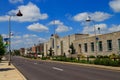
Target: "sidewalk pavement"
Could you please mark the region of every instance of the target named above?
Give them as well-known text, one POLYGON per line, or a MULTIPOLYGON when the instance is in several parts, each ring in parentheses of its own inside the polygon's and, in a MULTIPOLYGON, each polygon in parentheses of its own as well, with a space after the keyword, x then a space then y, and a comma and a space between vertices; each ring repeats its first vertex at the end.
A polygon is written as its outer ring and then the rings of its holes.
POLYGON ((8 61, 4 61, 0 62, 0 80, 27 80, 15 67, 15 66, 11 64, 12 65, 8 66, 8 61))

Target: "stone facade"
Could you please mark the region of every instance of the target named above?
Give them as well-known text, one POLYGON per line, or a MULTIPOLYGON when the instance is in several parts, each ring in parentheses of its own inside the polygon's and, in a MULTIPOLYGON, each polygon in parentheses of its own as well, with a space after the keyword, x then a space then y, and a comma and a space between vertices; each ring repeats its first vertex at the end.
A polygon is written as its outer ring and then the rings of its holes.
POLYGON ((112 32, 114 33, 103 34, 95 36, 88 36, 84 38, 77 40, 73 42, 77 53, 79 54, 92 55, 109 55, 115 53, 113 54, 118 54, 120 50, 120 39, 119 41, 120 37, 120 32, 112 32), (94 43, 94 49, 93 52, 91 47, 92 44, 90 43, 94 43), (85 51, 85 42, 87 45, 87 51, 85 51), (98 39, 97 41, 95 38, 96 36, 98 39), (102 51, 100 48, 100 43, 101 45, 102 51))
POLYGON ((44 44, 44 55, 48 55, 49 54, 49 50, 51 47, 53 51, 53 55, 57 56, 62 55, 66 54, 64 55, 69 56, 69 52, 67 51, 69 51, 69 47, 71 44, 72 43, 76 40, 77 40, 83 37, 88 36, 88 34, 75 34, 66 36, 61 38, 56 34, 52 35, 51 36, 51 37, 49 41, 45 43, 44 44))
POLYGON ((79 54, 83 54, 88 56, 89 54, 89 56, 92 55, 109 55, 114 53, 116 54, 120 53, 119 50, 120 52, 120 32, 114 32, 112 33, 105 34, 101 34, 94 36, 96 35, 82 34, 76 34, 70 35, 60 38, 57 34, 51 35, 51 37, 49 41, 45 43, 44 44, 44 53, 45 55, 49 54, 49 50, 51 47, 53 51, 53 55, 58 56, 58 55, 62 55, 66 54, 66 56, 69 56, 70 55, 69 51, 69 47, 71 44, 72 42, 74 46, 76 51, 75 53, 76 55, 79 54))

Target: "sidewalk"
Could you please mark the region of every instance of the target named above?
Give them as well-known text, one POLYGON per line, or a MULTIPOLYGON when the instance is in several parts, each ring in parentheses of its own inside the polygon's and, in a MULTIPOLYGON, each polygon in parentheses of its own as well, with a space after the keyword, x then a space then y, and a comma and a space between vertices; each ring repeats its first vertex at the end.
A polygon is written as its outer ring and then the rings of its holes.
POLYGON ((11 64, 12 65, 8 66, 8 61, 3 61, 1 62, 0 63, 0 80, 26 80, 24 76, 11 64))

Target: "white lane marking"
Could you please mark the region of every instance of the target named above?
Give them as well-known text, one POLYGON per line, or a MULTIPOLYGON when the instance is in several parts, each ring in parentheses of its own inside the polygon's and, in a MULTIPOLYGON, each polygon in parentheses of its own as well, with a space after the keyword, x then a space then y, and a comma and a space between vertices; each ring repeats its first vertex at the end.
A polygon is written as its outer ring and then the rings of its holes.
POLYGON ((63 69, 55 67, 51 67, 56 70, 63 71, 63 69))
POLYGON ((38 63, 33 63, 36 64, 38 63))

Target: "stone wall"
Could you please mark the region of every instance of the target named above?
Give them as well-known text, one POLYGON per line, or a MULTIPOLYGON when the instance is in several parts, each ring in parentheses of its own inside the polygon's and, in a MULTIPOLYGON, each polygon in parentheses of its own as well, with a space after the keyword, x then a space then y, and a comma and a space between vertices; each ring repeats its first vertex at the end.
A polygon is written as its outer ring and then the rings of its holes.
MULTIPOLYGON (((69 45, 70 47, 71 43, 73 43, 76 50, 77 55, 78 54, 91 55, 109 55, 114 53, 117 54, 119 53, 119 50, 118 39, 120 39, 120 32, 112 32, 114 33, 102 34, 98 35, 94 36, 96 35, 82 34, 75 34, 66 36, 61 38, 57 35, 54 35, 50 37, 53 39, 54 39, 54 48, 52 48, 54 52, 55 57, 56 56, 59 55, 63 55, 64 53, 68 56, 70 55, 68 51, 69 49, 69 45), (108 50, 107 44, 107 40, 112 40, 112 50, 108 50), (100 41, 102 41, 102 45, 103 51, 99 51, 98 43, 100 41), (94 44, 94 51, 91 51, 91 42, 95 43, 94 44), (86 42, 87 44, 88 51, 86 52, 85 52, 84 48, 85 50, 84 45, 86 42), (96 37, 98 37, 97 44, 96 41, 95 36, 96 37)), ((53 41, 51 41, 51 38, 49 41, 44 44, 44 54, 48 54, 49 53, 48 49, 49 50, 53 43, 53 41)))

